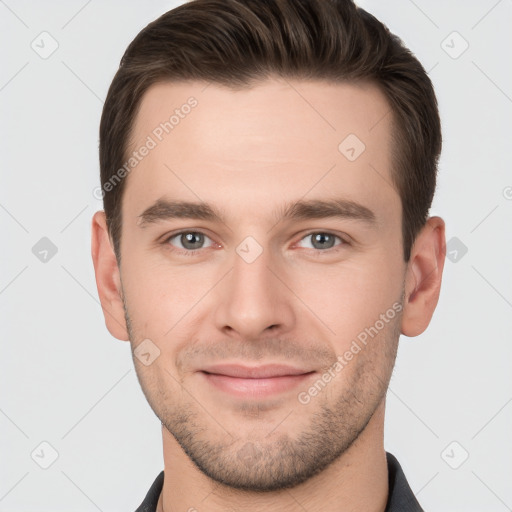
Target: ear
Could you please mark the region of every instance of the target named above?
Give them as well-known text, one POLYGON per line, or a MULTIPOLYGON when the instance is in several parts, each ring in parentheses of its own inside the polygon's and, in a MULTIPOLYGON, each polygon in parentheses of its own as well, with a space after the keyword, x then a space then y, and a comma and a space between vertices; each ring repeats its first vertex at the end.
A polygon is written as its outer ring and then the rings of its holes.
POLYGON ((401 333, 412 338, 424 332, 430 322, 439 298, 446 251, 445 232, 445 222, 439 217, 430 217, 418 235, 411 250, 411 255, 407 268, 405 282, 405 291, 404 310, 402 318, 401 333))
POLYGON ((128 341, 129 339, 125 318, 122 297, 122 292, 119 268, 117 262, 108 232, 105 213, 104 211, 97 211, 94 215, 92 221, 92 238, 91 242, 93 263, 94 265, 96 282, 99 296, 107 328, 112 335, 119 340, 128 341))

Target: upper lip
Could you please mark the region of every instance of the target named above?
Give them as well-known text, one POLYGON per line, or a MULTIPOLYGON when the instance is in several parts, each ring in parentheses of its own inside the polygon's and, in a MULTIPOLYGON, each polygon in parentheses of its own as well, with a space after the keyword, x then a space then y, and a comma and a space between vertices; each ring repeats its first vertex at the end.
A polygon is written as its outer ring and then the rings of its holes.
POLYGON ((237 378, 250 378, 254 379, 261 378, 268 378, 284 376, 289 376, 305 374, 312 371, 308 370, 281 364, 269 364, 257 366, 248 366, 237 364, 220 364, 206 367, 200 370, 207 373, 222 375, 237 378))

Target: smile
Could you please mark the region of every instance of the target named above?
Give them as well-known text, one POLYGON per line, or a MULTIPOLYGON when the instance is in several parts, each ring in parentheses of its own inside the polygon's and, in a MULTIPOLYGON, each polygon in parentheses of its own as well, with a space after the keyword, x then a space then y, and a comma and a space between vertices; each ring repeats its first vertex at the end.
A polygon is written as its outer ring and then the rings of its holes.
POLYGON ((212 386, 223 392, 242 398, 254 399, 263 398, 293 390, 316 372, 282 365, 268 365, 256 367, 249 367, 238 365, 219 365, 200 371, 208 383, 212 386))

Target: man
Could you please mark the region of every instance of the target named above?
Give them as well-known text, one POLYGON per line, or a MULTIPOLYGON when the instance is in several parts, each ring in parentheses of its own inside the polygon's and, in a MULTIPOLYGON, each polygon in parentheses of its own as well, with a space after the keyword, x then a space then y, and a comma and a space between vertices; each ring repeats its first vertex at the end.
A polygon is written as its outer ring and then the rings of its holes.
POLYGON ((400 334, 416 337, 427 328, 439 297, 444 259, 445 231, 441 217, 427 217, 435 189, 441 134, 437 105, 431 82, 419 62, 379 21, 347 0, 194 0, 166 13, 143 30, 128 47, 106 98, 100 129, 100 168, 105 211, 95 212, 92 225, 92 251, 99 294, 108 330, 117 339, 130 341, 137 375, 147 400, 162 424, 164 470, 157 478, 138 511, 401 511, 421 511, 397 460, 384 450, 383 435, 386 390, 392 373, 400 334))

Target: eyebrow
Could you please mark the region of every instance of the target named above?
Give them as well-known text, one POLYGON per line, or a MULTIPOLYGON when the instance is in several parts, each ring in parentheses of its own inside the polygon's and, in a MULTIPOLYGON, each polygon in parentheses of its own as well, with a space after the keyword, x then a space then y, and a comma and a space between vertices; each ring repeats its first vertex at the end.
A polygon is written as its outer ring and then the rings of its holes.
MULTIPOLYGON (((308 220, 330 218, 351 219, 361 221, 369 225, 375 226, 377 222, 375 213, 367 207, 354 201, 345 199, 334 199, 330 200, 300 200, 287 203, 273 213, 277 221, 308 220)), ((226 223, 222 212, 210 204, 203 202, 173 201, 161 198, 144 210, 138 217, 138 225, 143 228, 151 224, 174 219, 191 219, 202 220, 220 223, 226 223)))

